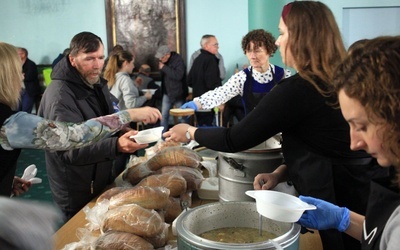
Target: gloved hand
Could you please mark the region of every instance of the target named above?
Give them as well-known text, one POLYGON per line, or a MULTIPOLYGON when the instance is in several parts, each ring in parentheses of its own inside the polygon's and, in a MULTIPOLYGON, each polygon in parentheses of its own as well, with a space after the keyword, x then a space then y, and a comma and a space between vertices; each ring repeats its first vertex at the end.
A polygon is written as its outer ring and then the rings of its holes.
POLYGON ((305 227, 319 230, 332 229, 334 228, 341 232, 343 232, 349 227, 350 223, 350 210, 344 207, 339 207, 333 204, 320 199, 304 196, 298 196, 301 200, 307 203, 315 205, 318 208, 315 210, 309 210, 305 211, 299 220, 298 223, 305 227))
POLYGON ((190 101, 188 102, 183 104, 180 108, 182 109, 191 108, 189 109, 194 109, 195 112, 196 110, 197 112, 198 108, 195 102, 194 101, 190 101))

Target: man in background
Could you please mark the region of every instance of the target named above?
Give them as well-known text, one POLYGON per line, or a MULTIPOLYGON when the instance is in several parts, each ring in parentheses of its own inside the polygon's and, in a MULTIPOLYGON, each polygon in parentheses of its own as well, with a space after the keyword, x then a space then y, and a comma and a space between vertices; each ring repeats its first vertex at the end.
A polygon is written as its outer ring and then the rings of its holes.
MULTIPOLYGON (((224 60, 222 55, 218 52, 217 52, 216 56, 219 60, 219 65, 218 63, 219 68, 221 81, 222 81, 225 79, 226 75, 226 69, 224 65, 224 60)), ((195 59, 201 54, 201 49, 203 49, 205 44, 206 38, 203 36, 200 42, 201 47, 202 48, 195 51, 192 55, 190 59, 190 63, 188 69, 189 72, 191 68, 195 59)))
MULTIPOLYGON (((219 67, 219 60, 217 57, 219 46, 217 38, 213 35, 204 35, 201 40, 202 49, 200 49, 200 54, 195 59, 191 68, 188 75, 188 86, 193 87, 193 98, 200 96, 206 92, 215 88, 221 86, 221 77, 219 67)), ((197 124, 200 126, 212 126, 215 115, 213 110, 205 112, 196 112, 197 124)))
MULTIPOLYGON (((39 111, 39 115, 45 118, 57 121, 78 123, 96 117, 114 113, 111 96, 105 79, 100 77, 104 62, 104 48, 101 38, 90 32, 81 32, 73 37, 70 44, 70 54, 59 61, 52 74, 52 82, 46 89, 42 99, 39 111)), ((107 185, 111 184, 116 177, 113 173, 113 161, 127 153, 132 153, 149 145, 139 144, 128 138, 135 134, 130 131, 118 137, 117 135, 80 149, 56 152, 46 151, 46 168, 53 197, 55 202, 68 220, 96 196, 103 192, 107 185)), ((160 118, 160 113, 157 109, 143 111, 150 116, 160 118)))
MULTIPOLYGON (((32 61, 28 57, 28 53, 27 49, 21 47, 17 49, 23 65, 22 68, 24 76, 24 84, 25 88, 22 90, 21 97, 21 102, 20 111, 24 111, 28 113, 31 113, 35 104, 40 101, 40 96, 42 92, 38 77, 37 65, 32 61)), ((38 106, 36 104, 36 109, 38 106)))
POLYGON ((146 101, 143 105, 144 106, 148 106, 155 107, 161 110, 161 101, 162 97, 161 90, 160 86, 157 85, 152 77, 150 77, 151 71, 151 67, 147 64, 142 64, 139 69, 137 74, 134 79, 135 83, 135 84, 141 93, 141 95, 144 94, 142 89, 156 89, 156 90, 151 99, 146 101))
MULTIPOLYGON (((162 119, 161 124, 164 128, 163 133, 169 130, 169 110, 174 107, 178 108, 183 105, 188 95, 188 89, 186 81, 186 67, 183 59, 178 53, 171 51, 167 45, 163 45, 158 48, 155 56, 159 61, 159 68, 161 75, 162 103, 162 119)), ((186 121, 182 118, 180 118, 181 123, 186 121)))
POLYGON ((54 59, 52 63, 52 68, 56 67, 55 66, 61 59, 69 54, 70 50, 69 48, 65 48, 62 54, 61 52, 57 57, 57 58, 54 59))

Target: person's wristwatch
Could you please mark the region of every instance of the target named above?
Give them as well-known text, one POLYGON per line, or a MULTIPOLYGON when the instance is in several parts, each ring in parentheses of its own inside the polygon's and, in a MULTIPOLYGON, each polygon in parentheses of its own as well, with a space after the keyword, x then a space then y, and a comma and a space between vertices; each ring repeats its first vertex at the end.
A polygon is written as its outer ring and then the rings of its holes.
POLYGON ((188 127, 188 128, 185 135, 186 135, 186 138, 190 141, 191 140, 191 136, 189 130, 190 127, 188 127))

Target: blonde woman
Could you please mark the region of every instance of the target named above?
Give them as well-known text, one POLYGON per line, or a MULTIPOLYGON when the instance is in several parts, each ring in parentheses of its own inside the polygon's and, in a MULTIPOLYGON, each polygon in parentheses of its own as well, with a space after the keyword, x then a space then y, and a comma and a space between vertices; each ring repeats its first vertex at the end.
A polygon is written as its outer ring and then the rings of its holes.
MULTIPOLYGON (((95 143, 101 139, 112 135, 133 120, 138 121, 146 121, 153 123, 162 117, 158 110, 151 108, 135 109, 124 111, 111 115, 95 118, 79 124, 52 121, 24 112, 16 112, 19 101, 23 78, 21 60, 17 53, 16 47, 0 41, 0 122, 1 126, 0 135, 0 195, 10 196, 12 193, 17 195, 28 190, 30 183, 14 176, 16 168, 17 159, 20 153, 20 148, 33 148, 49 150, 66 150, 86 146, 95 143)), ((138 132, 132 131, 132 135, 138 132)))
POLYGON ((104 77, 108 82, 108 86, 110 91, 119 101, 118 105, 121 110, 140 107, 148 100, 150 100, 152 96, 150 92, 145 93, 143 96, 140 96, 139 91, 134 82, 130 76, 134 68, 134 60, 133 56, 130 52, 126 51, 120 51, 110 56, 104 73, 104 77))

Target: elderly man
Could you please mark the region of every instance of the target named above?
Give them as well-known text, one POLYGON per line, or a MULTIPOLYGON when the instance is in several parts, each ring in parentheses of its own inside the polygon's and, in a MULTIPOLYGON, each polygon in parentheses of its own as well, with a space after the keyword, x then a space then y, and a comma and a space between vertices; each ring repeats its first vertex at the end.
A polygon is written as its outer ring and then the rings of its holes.
MULTIPOLYGON (((179 108, 185 101, 188 94, 188 89, 186 81, 186 67, 183 59, 178 53, 171 51, 167 45, 163 45, 158 48, 155 56, 159 61, 159 67, 161 75, 161 88, 163 97, 162 98, 162 121, 161 125, 165 127, 163 133, 167 131, 169 127, 169 110, 175 106, 175 107, 179 108)), ((185 122, 183 118, 181 118, 180 122, 185 122)))
MULTIPOLYGON (((53 70, 51 83, 44 93, 39 110, 39 115, 45 118, 59 121, 76 123, 100 116, 110 114, 114 112, 111 94, 108 89, 106 81, 100 77, 104 62, 104 48, 101 38, 89 32, 81 32, 73 37, 70 44, 70 54, 62 59, 53 70)), ((90 201, 104 190, 108 184, 112 183, 115 176, 112 171, 114 160, 124 153, 132 153, 149 145, 146 144, 141 145, 128 138, 135 133, 129 131, 119 137, 115 136, 105 139, 94 144, 80 149, 56 152, 46 151, 46 168, 54 200, 68 220, 90 201)), ((151 114, 157 115, 158 111, 151 114)))
MULTIPOLYGON (((202 47, 200 55, 196 57, 190 70, 188 76, 188 86, 193 87, 193 98, 200 96, 206 92, 215 88, 221 86, 221 82, 219 66, 219 60, 217 57, 219 45, 217 40, 214 35, 204 35, 202 38, 202 47)), ((211 112, 196 112, 197 122, 199 126, 212 126, 214 118, 214 113, 211 109, 211 112)))
MULTIPOLYGON (((190 62, 188 69, 189 72, 191 68, 195 59, 201 54, 201 49, 202 49, 205 49, 205 45, 208 39, 207 40, 207 35, 206 35, 201 38, 200 43, 201 48, 197 50, 191 55, 190 62)), ((225 68, 223 56, 218 52, 217 52, 216 56, 219 60, 219 64, 220 77, 222 81, 225 79, 226 75, 226 68, 225 68)))

